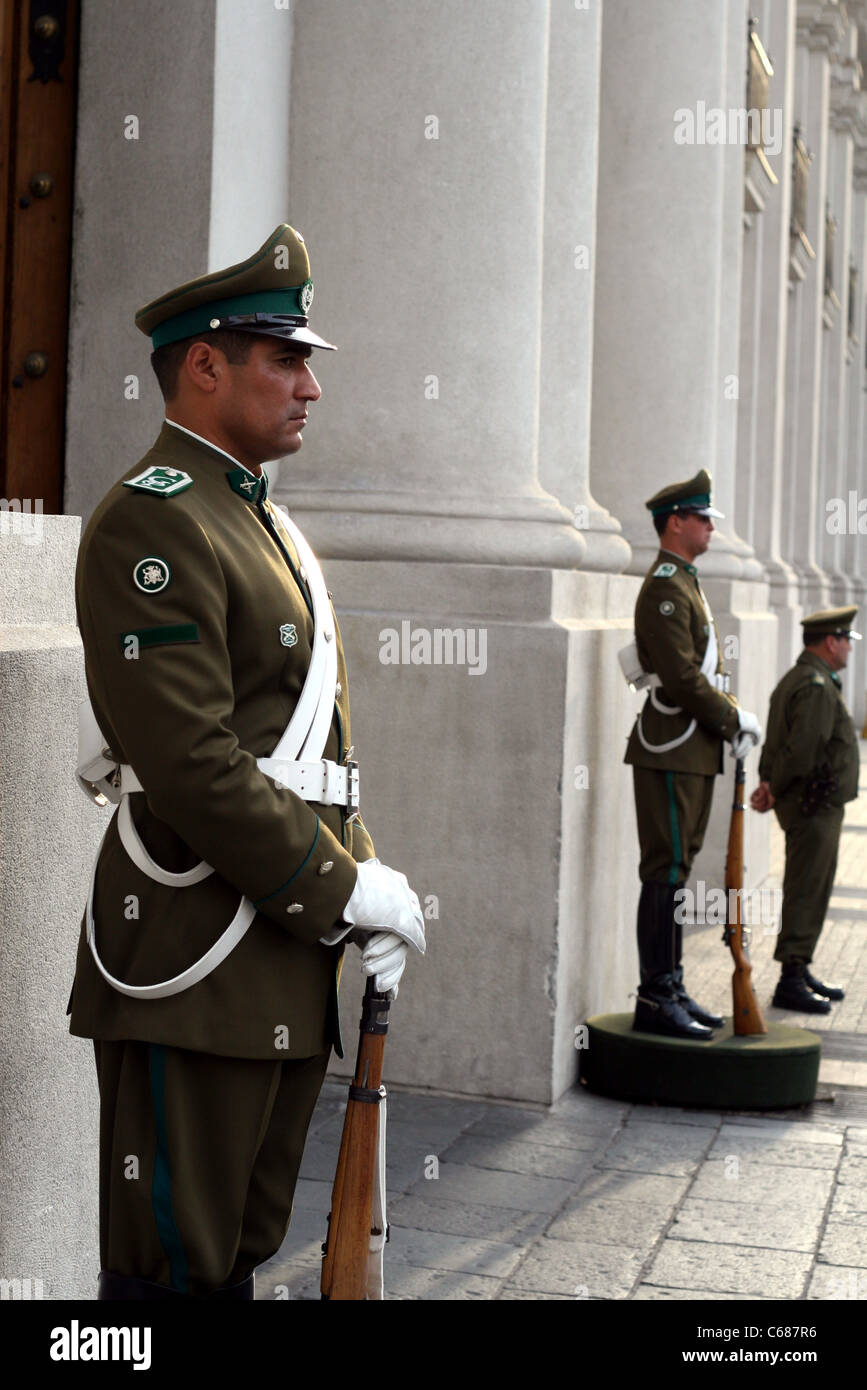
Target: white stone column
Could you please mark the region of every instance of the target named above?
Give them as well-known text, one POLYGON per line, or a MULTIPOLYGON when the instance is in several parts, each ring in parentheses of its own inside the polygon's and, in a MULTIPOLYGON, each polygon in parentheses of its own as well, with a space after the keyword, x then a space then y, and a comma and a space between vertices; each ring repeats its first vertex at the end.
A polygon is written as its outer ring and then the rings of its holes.
POLYGON ((92 1043, 69 1036, 66 1009, 72 983, 79 931, 92 864, 105 821, 79 790, 75 778, 78 702, 86 697, 83 659, 75 619, 73 582, 80 518, 0 512, 0 844, 0 993, 5 1003, 0 1015, 0 1223, 3 1235, 0 1277, 27 1281, 23 1298, 94 1299, 99 1268, 98 1203, 98 1103, 92 1043))
POLYGON ((820 480, 817 513, 817 558, 829 581, 833 604, 846 603, 851 586, 845 568, 845 536, 830 526, 829 503, 848 501, 848 427, 851 348, 848 325, 852 219, 853 137, 860 99, 852 57, 857 37, 852 25, 832 66, 830 104, 828 206, 837 223, 833 246, 833 290, 837 302, 828 308, 823 357, 823 426, 820 444, 820 480))
MULTIPOLYGON (((796 574, 782 557, 781 515, 789 490, 789 469, 785 446, 786 402, 786 354, 790 296, 793 98, 795 59, 795 0, 765 0, 756 9, 759 36, 775 68, 768 90, 773 132, 783 147, 766 152, 778 183, 772 187, 760 167, 752 170, 744 242, 744 278, 742 292, 741 350, 736 511, 737 530, 755 548, 770 586, 770 600, 777 612, 781 632, 792 627, 791 609, 797 602, 796 574)), ((785 650, 779 654, 779 669, 788 664, 790 639, 787 635, 785 650)))
MULTIPOLYGON (((571 512, 542 488, 538 479, 539 389, 544 233, 543 212, 549 46, 548 9, 532 0, 478 0, 471 7, 457 0, 380 0, 374 7, 322 0, 296 12, 290 162, 292 203, 309 243, 316 293, 312 321, 341 351, 322 368, 329 401, 299 454, 281 472, 281 486, 291 490, 292 510, 319 550, 343 558, 422 559, 578 567, 587 548, 571 512), (333 82, 340 86, 340 118, 319 119, 319 107, 333 82)), ((593 47, 593 19, 573 8, 570 21, 593 47)))
POLYGON ((790 486, 787 501, 785 527, 791 539, 790 560, 798 576, 800 601, 807 611, 829 602, 829 584, 817 558, 818 509, 822 500, 820 489, 820 444, 822 421, 824 335, 829 314, 824 291, 825 223, 828 182, 828 151, 830 108, 830 59, 843 34, 843 23, 837 5, 798 4, 795 114, 804 139, 813 154, 808 183, 806 234, 817 255, 795 295, 790 322, 790 352, 787 397, 791 404, 790 486))
MULTIPOLYGON (((739 298, 739 254, 734 229, 740 222, 741 195, 731 204, 730 168, 743 163, 743 149, 707 143, 706 111, 729 107, 729 92, 737 89, 741 107, 746 44, 745 7, 736 0, 705 6, 686 0, 659 0, 643 9, 625 0, 606 0, 603 13, 603 70, 601 87, 597 281, 595 303, 592 439, 593 487, 600 500, 619 516, 633 551, 631 571, 644 573, 656 546, 644 500, 661 486, 708 467, 729 526, 735 484, 731 475, 735 405, 724 401, 725 377, 737 371, 737 326, 729 302, 739 298), (740 30, 737 84, 728 68, 732 23, 740 30)), ((721 533, 707 559, 707 570, 737 576, 744 569, 737 548, 721 533)))

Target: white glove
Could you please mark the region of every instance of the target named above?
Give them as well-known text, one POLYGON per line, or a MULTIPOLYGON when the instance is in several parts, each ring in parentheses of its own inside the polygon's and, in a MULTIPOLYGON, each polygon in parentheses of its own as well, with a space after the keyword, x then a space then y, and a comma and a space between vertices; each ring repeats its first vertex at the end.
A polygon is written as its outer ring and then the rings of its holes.
POLYGON ((410 888, 404 875, 383 864, 376 858, 358 863, 356 885, 342 915, 345 921, 354 926, 395 934, 423 954, 425 950, 424 922, 418 897, 410 888))
POLYGON ((379 994, 387 994, 392 999, 397 999, 399 982, 404 971, 409 947, 407 941, 393 932, 374 932, 368 936, 361 955, 361 970, 367 976, 374 975, 374 987, 379 994))
POLYGON ((732 756, 736 759, 742 759, 760 742, 762 735, 762 729, 755 715, 748 711, 738 708, 737 712, 738 716, 739 730, 732 738, 731 743, 732 756))

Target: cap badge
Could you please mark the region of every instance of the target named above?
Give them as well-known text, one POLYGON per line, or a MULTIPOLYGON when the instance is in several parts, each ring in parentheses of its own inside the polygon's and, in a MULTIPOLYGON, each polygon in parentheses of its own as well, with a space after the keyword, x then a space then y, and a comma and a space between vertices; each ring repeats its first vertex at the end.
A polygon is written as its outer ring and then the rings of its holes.
POLYGON ((301 310, 304 315, 308 314, 314 295, 314 288, 312 280, 308 279, 299 290, 298 297, 301 310))
POLYGON ((170 569, 167 563, 159 557, 146 557, 137 563, 133 571, 134 584, 143 592, 151 594, 158 593, 165 589, 169 582, 171 575, 170 569))

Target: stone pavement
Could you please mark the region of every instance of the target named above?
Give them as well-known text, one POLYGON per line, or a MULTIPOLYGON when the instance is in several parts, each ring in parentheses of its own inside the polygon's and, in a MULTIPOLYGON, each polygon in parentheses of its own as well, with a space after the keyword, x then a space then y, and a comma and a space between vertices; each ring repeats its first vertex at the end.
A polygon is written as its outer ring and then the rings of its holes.
MULTIPOLYGON (((753 931, 754 980, 766 1016, 804 1024, 824 1035, 819 1094, 810 1107, 763 1114, 680 1110, 614 1102, 575 1088, 550 1108, 393 1090, 389 1092, 387 1298, 407 1300, 867 1300, 867 792, 847 808, 835 894, 816 957, 816 972, 845 985, 848 997, 826 1017, 804 1017, 768 1007, 778 970, 772 959, 774 932, 753 931)), ((257 1275, 257 1298, 319 1299, 320 1255, 340 1137, 347 1084, 326 1083, 311 1126, 291 1228, 281 1250, 257 1275)), ((690 932, 685 953, 689 988, 710 1006, 729 1013, 729 968, 720 970, 720 928, 713 926, 690 932)), ((780 882, 783 837, 776 832, 772 868, 780 882)))

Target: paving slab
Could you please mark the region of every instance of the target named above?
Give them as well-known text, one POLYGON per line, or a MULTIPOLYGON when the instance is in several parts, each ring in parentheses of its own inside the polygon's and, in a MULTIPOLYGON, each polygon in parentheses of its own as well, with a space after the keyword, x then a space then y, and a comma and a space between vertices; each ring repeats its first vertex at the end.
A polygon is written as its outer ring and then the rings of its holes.
POLYGON ((731 1156, 756 1164, 777 1165, 802 1169, 810 1168, 834 1170, 840 1161, 841 1143, 802 1143, 782 1137, 778 1137, 767 1131, 741 1129, 739 1133, 732 1127, 727 1127, 727 1132, 716 1139, 709 1153, 710 1159, 725 1159, 731 1156))
POLYGON ((833 1213, 829 1216, 818 1254, 819 1261, 835 1265, 861 1268, 867 1270, 867 1212, 852 1212, 842 1215, 833 1213))
POLYGON ((634 1294, 632 1301, 743 1301, 774 1301, 755 1294, 710 1291, 705 1289, 665 1288, 642 1283, 634 1294))
POLYGON ((410 1194, 388 1203, 388 1220, 391 1226, 405 1226, 416 1229, 512 1243, 523 1248, 536 1236, 543 1232, 550 1218, 548 1213, 536 1211, 525 1212, 512 1208, 473 1204, 418 1194, 410 1194))
MULTIPOLYGON (((567 1180, 503 1172, 443 1161, 439 1166, 438 1194, 453 1201, 501 1207, 513 1207, 523 1212, 530 1211, 556 1212, 572 1194, 575 1185, 567 1180)), ((420 1195, 423 1191, 426 1198, 431 1199, 428 1190, 433 1184, 423 1181, 424 1185, 416 1184, 412 1195, 420 1195)))
POLYGON ((793 1251, 779 1251, 714 1243, 702 1243, 666 1238, 643 1280, 645 1284, 666 1287, 680 1287, 788 1300, 800 1298, 812 1263, 812 1255, 793 1251))
POLYGON ((701 1166, 689 1195, 733 1203, 746 1203, 758 1206, 789 1205, 808 1207, 825 1206, 834 1182, 834 1172, 828 1169, 810 1168, 806 1169, 742 1160, 733 1155, 733 1163, 722 1159, 709 1159, 701 1166))
POLYGON ((482 1136, 509 1138, 542 1146, 582 1150, 594 1150, 615 1134, 622 1122, 620 1118, 604 1121, 598 1116, 590 1123, 578 1120, 533 1117, 516 1121, 509 1112, 498 1112, 492 1108, 489 1113, 471 1123, 462 1133, 463 1138, 482 1136))
POLYGON ((653 1206, 640 1202, 610 1198, 583 1200, 579 1197, 570 1203, 548 1228, 547 1236, 554 1239, 626 1246, 649 1253, 671 1219, 670 1206, 653 1206))
POLYGON ((607 1169, 592 1172, 574 1195, 575 1202, 569 1204, 586 1203, 600 1199, 617 1199, 654 1206, 666 1206, 673 1209, 690 1186, 688 1176, 674 1176, 607 1169))
POLYGON ((493 1300, 501 1285, 501 1280, 476 1274, 470 1274, 449 1270, 436 1270, 414 1266, 400 1261, 389 1263, 386 1281, 386 1299, 410 1299, 440 1301, 471 1300, 493 1300))
POLYGON ((508 1281, 508 1287, 590 1299, 623 1299, 627 1297, 640 1272, 643 1260, 641 1253, 629 1247, 587 1242, 566 1242, 543 1237, 533 1245, 518 1270, 508 1281))
POLYGON ((661 1127, 655 1124, 642 1124, 625 1128, 616 1135, 595 1165, 600 1168, 611 1168, 676 1176, 691 1175, 700 1163, 715 1135, 715 1130, 688 1126, 661 1127))
POLYGON ((668 1232, 669 1238, 783 1250, 813 1252, 818 1238, 823 1216, 823 1206, 768 1205, 747 1200, 742 1204, 688 1196, 676 1215, 668 1232))
POLYGON ((523 1251, 514 1244, 415 1229, 391 1224, 388 1251, 389 1279, 395 1264, 402 1262, 426 1268, 484 1275, 502 1279, 512 1273, 522 1258, 523 1251))
POLYGON ((602 1138, 590 1152, 559 1146, 546 1146, 509 1137, 478 1134, 474 1132, 459 1137, 447 1150, 448 1163, 462 1163, 477 1167, 548 1177, 567 1179, 573 1182, 582 1178, 592 1169, 593 1155, 603 1153, 605 1142, 602 1138))
POLYGON ((807 1296, 811 1300, 840 1301, 867 1301, 867 1272, 861 1268, 818 1264, 813 1272, 807 1296))

